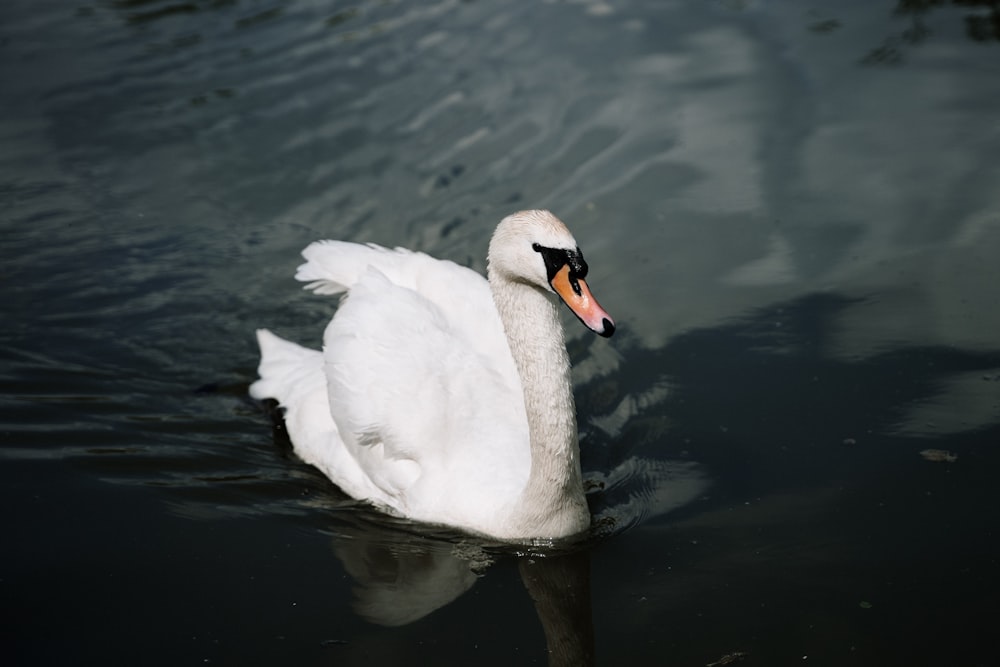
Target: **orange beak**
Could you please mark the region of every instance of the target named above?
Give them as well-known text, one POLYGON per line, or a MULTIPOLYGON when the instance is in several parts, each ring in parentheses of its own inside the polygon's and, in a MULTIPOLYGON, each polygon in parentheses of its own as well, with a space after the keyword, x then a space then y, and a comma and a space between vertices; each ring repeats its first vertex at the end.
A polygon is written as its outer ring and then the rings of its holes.
POLYGON ((614 333, 615 325, 609 314, 599 305, 583 279, 571 277, 569 265, 565 265, 552 277, 550 284, 563 301, 584 324, 590 329, 601 336, 609 337, 614 333))

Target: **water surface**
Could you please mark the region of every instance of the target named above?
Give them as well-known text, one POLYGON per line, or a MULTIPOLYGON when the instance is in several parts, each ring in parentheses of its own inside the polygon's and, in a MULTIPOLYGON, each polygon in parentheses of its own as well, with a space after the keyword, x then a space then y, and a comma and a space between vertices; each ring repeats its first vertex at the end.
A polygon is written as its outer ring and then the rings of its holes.
POLYGON ((0 288, 4 317, 0 346, 3 637, 14 664, 479 664, 780 665, 991 664, 999 546, 995 475, 1000 441, 1000 194, 1000 29, 992 3, 618 2, 311 2, 126 0, 76 4, 14 0, 0 8, 0 288), (336 304, 302 291, 292 278, 301 247, 321 237, 406 246, 483 270, 491 229, 507 212, 547 206, 569 223, 588 258, 592 288, 620 325, 613 340, 598 339, 567 318, 586 474, 604 487, 589 496, 601 528, 588 543, 527 553, 386 519, 346 498, 294 455, 267 408, 246 398, 258 358, 251 333, 258 326, 315 346, 336 304))

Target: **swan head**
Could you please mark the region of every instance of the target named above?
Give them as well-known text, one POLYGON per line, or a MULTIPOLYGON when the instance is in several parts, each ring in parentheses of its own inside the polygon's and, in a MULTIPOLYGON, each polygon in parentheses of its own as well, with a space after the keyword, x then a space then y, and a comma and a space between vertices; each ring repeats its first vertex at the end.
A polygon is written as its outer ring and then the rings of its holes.
POLYGON ((496 275, 512 282, 527 283, 558 296, 588 328, 602 336, 609 337, 614 333, 615 325, 609 314, 603 310, 591 293, 585 279, 589 269, 574 238, 564 223, 547 210, 528 210, 509 215, 500 222, 490 242, 488 261, 490 276, 496 275))

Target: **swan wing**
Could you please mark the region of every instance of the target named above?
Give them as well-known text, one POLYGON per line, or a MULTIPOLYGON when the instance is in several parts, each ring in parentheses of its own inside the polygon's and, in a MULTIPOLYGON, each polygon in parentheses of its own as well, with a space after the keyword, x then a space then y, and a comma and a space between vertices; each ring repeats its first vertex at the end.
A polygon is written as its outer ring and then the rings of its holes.
POLYGON ((319 294, 346 294, 325 331, 323 353, 297 347, 268 333, 262 336, 261 380, 253 386, 254 396, 275 396, 286 409, 286 422, 295 450, 304 460, 318 467, 347 493, 413 518, 481 530, 497 517, 497 509, 519 497, 530 470, 528 431, 520 383, 487 282, 479 274, 450 262, 404 250, 332 241, 313 243, 303 253, 306 260, 295 276, 319 294))
POLYGON ((505 356, 508 363, 507 371, 516 372, 488 283, 484 277, 469 268, 402 248, 389 249, 373 244, 361 244, 332 240, 311 243, 301 252, 306 262, 297 268, 296 279, 307 283, 305 287, 319 294, 332 295, 347 293, 372 269, 383 275, 392 285, 410 290, 418 294, 436 307, 435 315, 443 317, 449 328, 474 348, 492 357, 505 356))
POLYGON ((475 525, 481 518, 463 520, 461 515, 478 512, 488 514, 506 499, 512 500, 521 492, 530 468, 527 425, 520 386, 506 344, 493 349, 483 343, 492 337, 486 322, 448 317, 448 312, 465 312, 454 304, 444 307, 414 289, 398 285, 371 266, 353 286, 324 334, 324 361, 330 412, 348 450, 391 506, 411 518, 475 525))

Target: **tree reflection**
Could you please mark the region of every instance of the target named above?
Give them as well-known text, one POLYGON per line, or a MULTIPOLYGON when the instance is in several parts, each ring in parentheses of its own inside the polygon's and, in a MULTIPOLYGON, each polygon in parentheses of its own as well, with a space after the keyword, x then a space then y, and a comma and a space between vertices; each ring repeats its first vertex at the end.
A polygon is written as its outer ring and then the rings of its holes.
MULTIPOLYGON (((996 426, 988 405, 995 391, 990 383, 1000 365, 1000 351, 979 352, 946 346, 892 346, 857 357, 843 350, 842 337, 857 313, 866 313, 867 299, 834 294, 815 294, 767 307, 721 326, 680 334, 661 349, 628 348, 621 368, 610 377, 594 378, 577 389, 582 413, 590 416, 587 444, 582 449, 585 470, 614 468, 624 453, 663 460, 696 460, 712 481, 712 497, 742 497, 824 486, 839 474, 853 476, 858 459, 866 459, 870 470, 897 463, 893 445, 910 447, 913 462, 934 437, 954 435, 996 426), (654 387, 669 382, 669 389, 659 401, 640 402, 618 431, 605 435, 589 426, 627 398, 650 395, 654 387), (658 420, 669 419, 669 424, 657 427, 658 420)), ((705 506, 696 503, 678 512, 703 511, 705 506)))
POLYGON ((964 18, 966 33, 970 38, 976 41, 983 41, 1000 40, 1000 1, 996 0, 899 0, 896 10, 897 14, 910 16, 919 21, 923 15, 936 8, 949 5, 960 7, 966 10, 964 18))
POLYGON ((932 11, 949 6, 962 8, 964 14, 965 34, 972 40, 978 42, 1000 41, 1000 0, 898 0, 894 13, 909 20, 910 25, 895 36, 888 37, 883 44, 869 52, 862 60, 862 64, 871 65, 892 65, 902 62, 902 47, 922 44, 933 32, 928 26, 927 20, 932 11))

